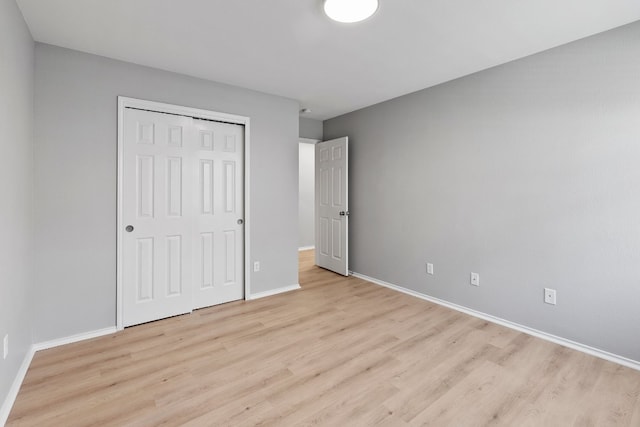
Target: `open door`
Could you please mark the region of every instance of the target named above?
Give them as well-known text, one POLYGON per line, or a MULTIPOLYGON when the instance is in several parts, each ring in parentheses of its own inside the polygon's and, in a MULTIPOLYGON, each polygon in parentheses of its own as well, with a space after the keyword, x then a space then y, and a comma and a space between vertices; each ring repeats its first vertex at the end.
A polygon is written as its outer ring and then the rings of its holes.
POLYGON ((348 203, 348 136, 336 139, 318 143, 315 149, 315 185, 316 247, 315 257, 316 265, 343 275, 349 276, 348 255, 348 220, 349 216, 348 203))

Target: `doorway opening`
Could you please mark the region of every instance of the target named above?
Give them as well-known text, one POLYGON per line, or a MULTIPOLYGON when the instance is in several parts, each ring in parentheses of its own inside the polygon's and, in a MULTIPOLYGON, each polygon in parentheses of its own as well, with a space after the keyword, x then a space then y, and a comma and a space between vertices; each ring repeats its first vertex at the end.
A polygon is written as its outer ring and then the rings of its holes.
POLYGON ((348 238, 349 233, 348 182, 348 136, 327 141, 323 141, 299 138, 299 251, 314 249, 316 265, 346 276, 350 274, 348 258, 349 254, 348 238))
POLYGON ((299 138, 299 239, 298 246, 300 251, 310 250, 315 249, 315 146, 320 140, 315 139, 299 138))

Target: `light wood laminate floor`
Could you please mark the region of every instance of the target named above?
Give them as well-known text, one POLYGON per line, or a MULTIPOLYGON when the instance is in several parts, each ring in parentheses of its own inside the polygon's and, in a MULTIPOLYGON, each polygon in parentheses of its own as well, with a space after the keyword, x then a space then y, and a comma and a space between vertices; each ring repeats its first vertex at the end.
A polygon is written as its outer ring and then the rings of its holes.
POLYGON ((341 277, 313 266, 313 251, 301 253, 301 290, 249 302, 235 302, 131 328, 111 335, 36 353, 10 416, 8 426, 306 426, 420 426, 640 426, 640 372, 626 368, 360 280, 341 277))

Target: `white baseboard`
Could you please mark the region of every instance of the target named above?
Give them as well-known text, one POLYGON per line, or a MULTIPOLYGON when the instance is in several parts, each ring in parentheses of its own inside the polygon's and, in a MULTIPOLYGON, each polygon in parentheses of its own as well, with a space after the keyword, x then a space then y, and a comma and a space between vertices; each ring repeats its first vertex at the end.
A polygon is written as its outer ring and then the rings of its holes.
POLYGON ((370 282, 388 288, 464 313, 491 322, 561 345, 590 355, 640 371, 640 362, 583 344, 544 332, 491 315, 462 306, 393 284, 364 275, 359 273, 353 272, 353 276, 370 282))
POLYGON ((0 426, 4 426, 8 418, 14 403, 27 372, 36 350, 32 344, 27 352, 4 401, 0 409, 0 426))
POLYGON ((301 251, 311 250, 315 250, 315 246, 305 246, 303 247, 299 247, 298 250, 301 251))
POLYGON ((8 418, 14 403, 32 360, 37 351, 43 350, 63 345, 98 337, 116 332, 115 326, 103 329, 74 335, 62 338, 39 343, 32 344, 29 349, 6 397, 0 409, 0 426, 4 426, 8 418))
POLYGON ((288 286, 279 288, 263 292, 255 293, 249 296, 248 300, 253 300, 279 294, 295 290, 300 289, 300 285, 298 284, 288 286))
POLYGON ((35 351, 38 351, 60 346, 63 345, 73 343, 106 335, 111 334, 117 332, 116 327, 109 327, 102 329, 78 334, 62 338, 34 344, 35 351))

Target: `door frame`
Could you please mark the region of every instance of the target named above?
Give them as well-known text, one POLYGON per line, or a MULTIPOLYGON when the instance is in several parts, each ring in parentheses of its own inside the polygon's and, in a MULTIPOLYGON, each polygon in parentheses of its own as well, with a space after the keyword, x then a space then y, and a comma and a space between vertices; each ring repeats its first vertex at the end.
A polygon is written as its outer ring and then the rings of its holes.
POLYGON ((244 126, 244 231, 244 299, 249 300, 251 295, 250 288, 251 272, 247 260, 251 260, 250 241, 251 230, 250 211, 250 117, 243 116, 152 101, 120 96, 118 96, 117 151, 117 222, 116 237, 117 241, 116 276, 116 330, 123 330, 123 288, 122 265, 123 222, 122 217, 123 198, 124 146, 124 119, 125 109, 128 107, 170 114, 180 115, 242 125, 244 126))

